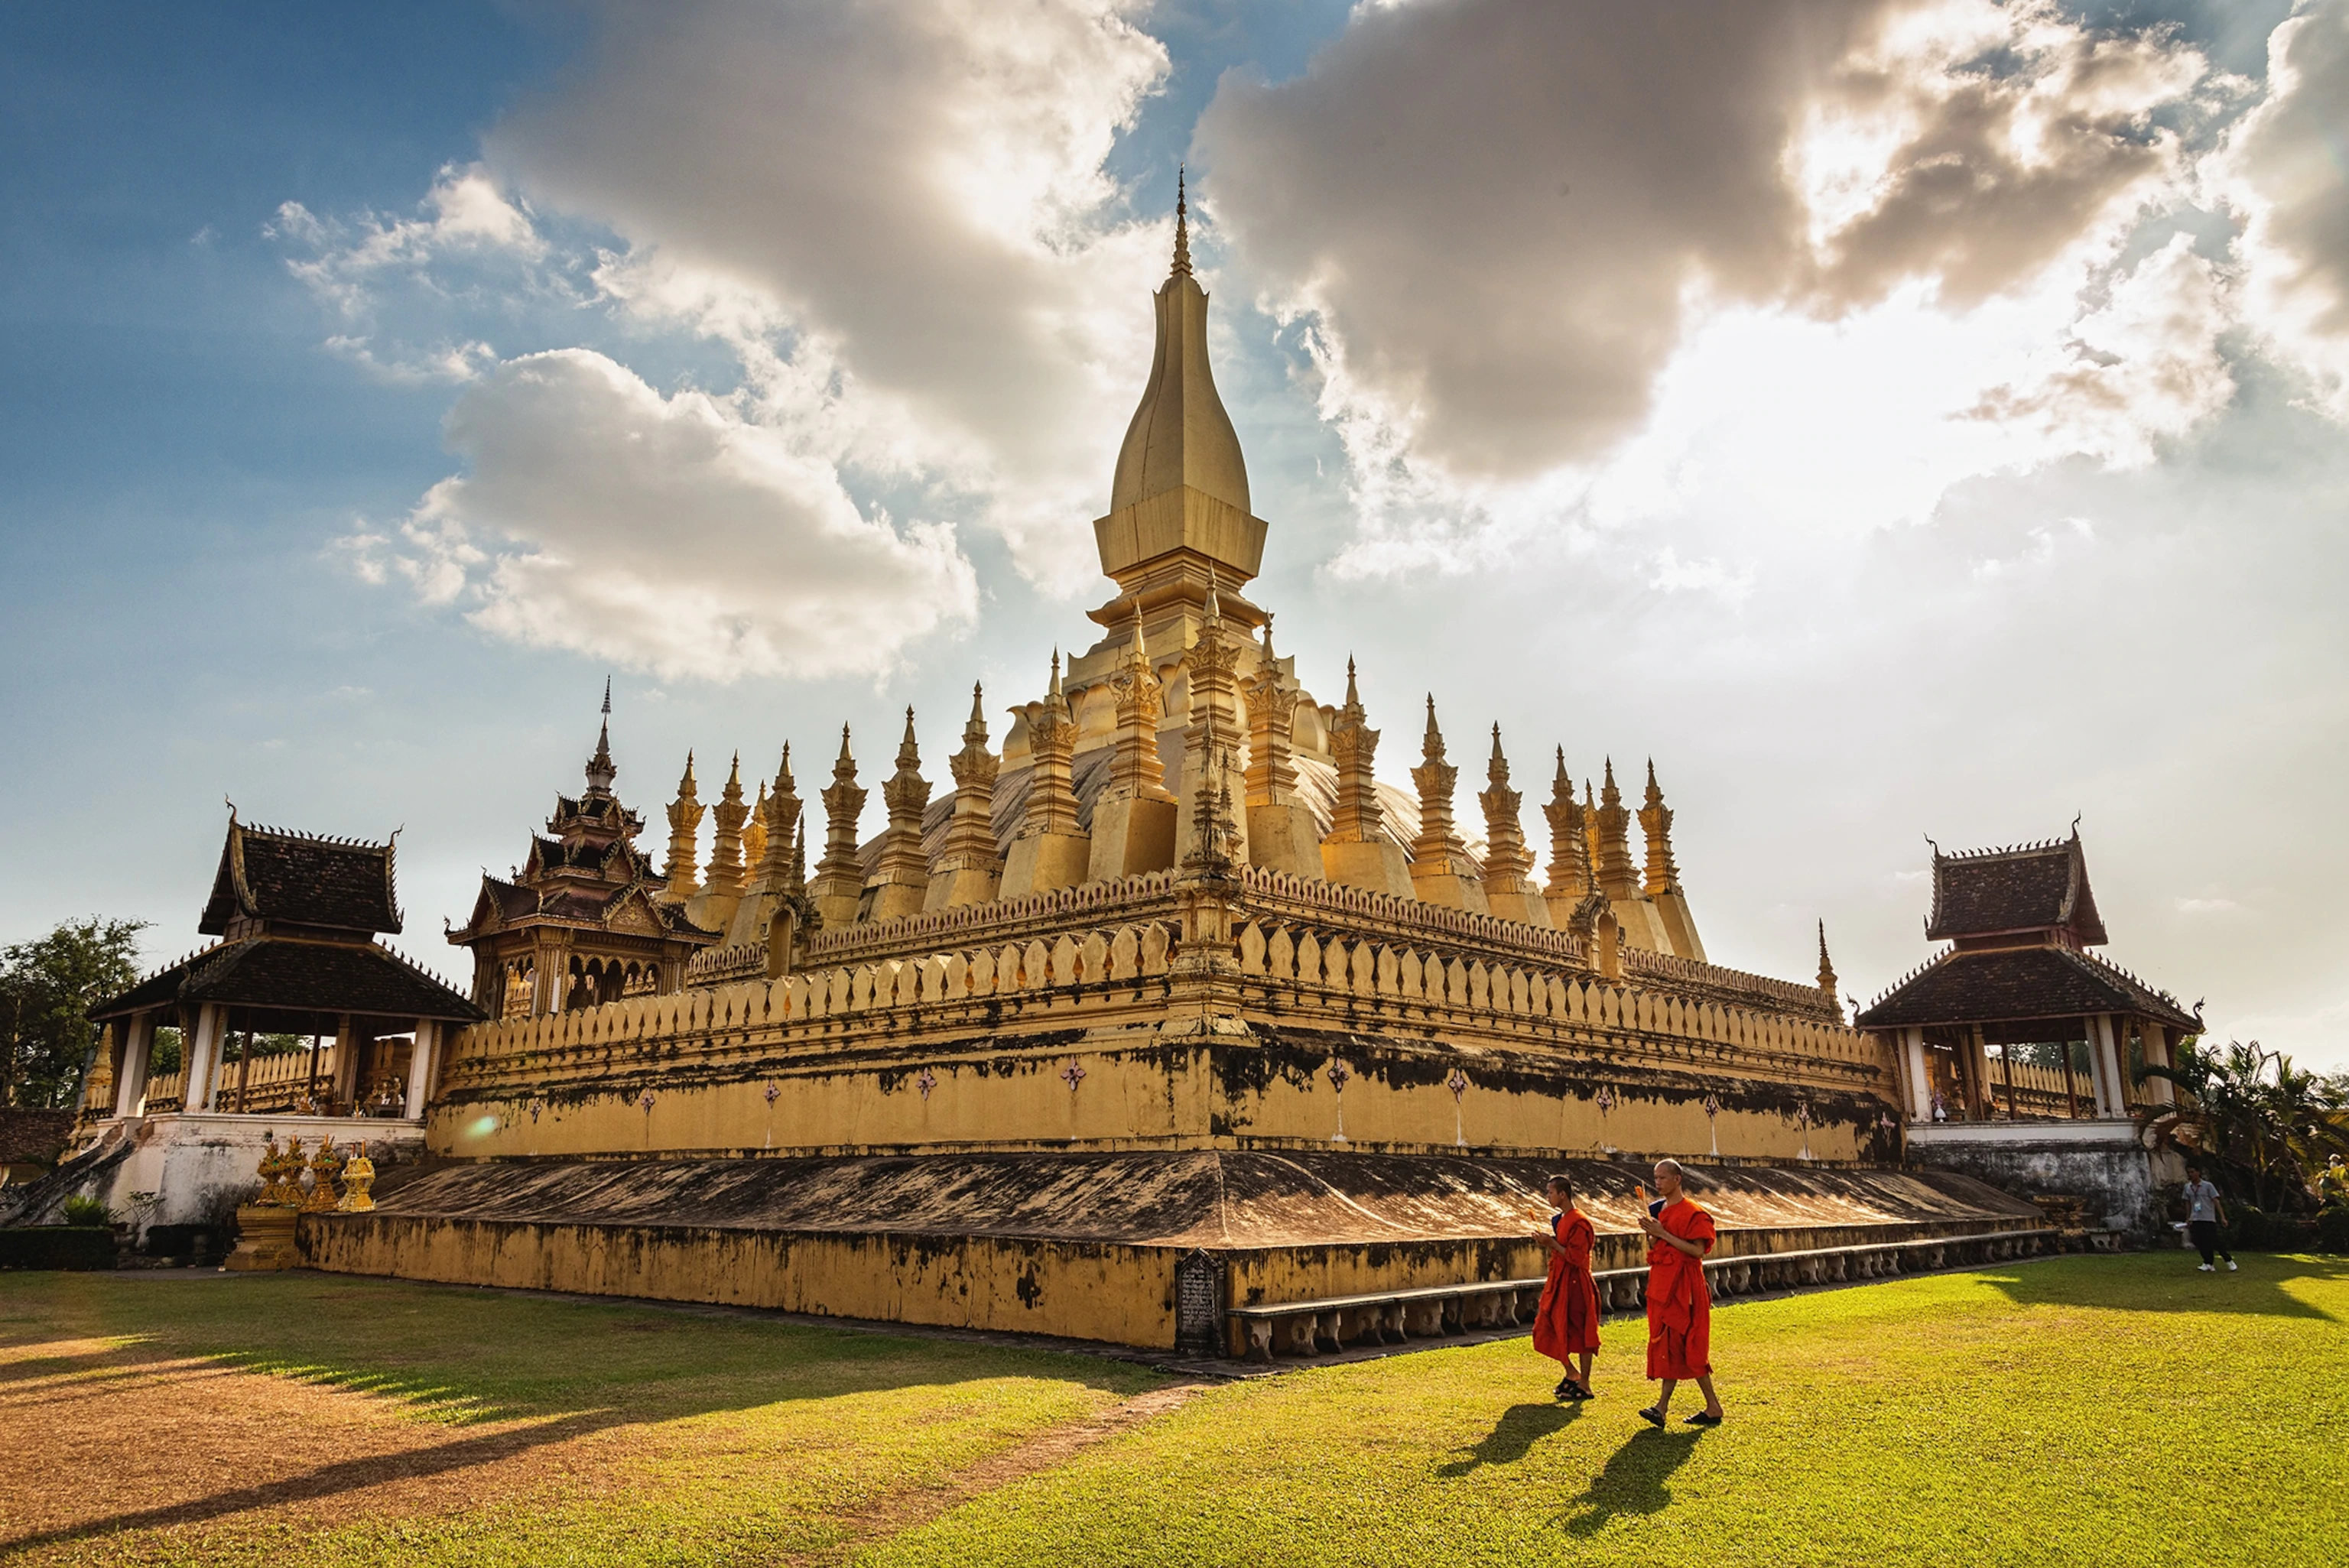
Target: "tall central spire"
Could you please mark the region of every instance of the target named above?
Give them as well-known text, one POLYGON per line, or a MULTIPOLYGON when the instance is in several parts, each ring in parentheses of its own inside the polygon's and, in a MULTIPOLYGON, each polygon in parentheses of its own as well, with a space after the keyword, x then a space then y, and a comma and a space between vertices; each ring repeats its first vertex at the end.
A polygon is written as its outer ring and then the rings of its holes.
MULTIPOLYGON (((1155 344, 1148 377, 1117 459, 1108 514, 1094 522, 1102 568, 1123 590, 1121 599, 1092 614, 1101 624, 1121 629, 1131 617, 1132 603, 1141 605, 1154 640, 1166 630, 1170 614, 1202 614, 1210 571, 1228 592, 1245 585, 1260 569, 1266 524, 1249 513, 1250 495, 1242 447, 1216 387, 1209 361, 1206 294, 1192 273, 1185 183, 1178 184, 1177 223, 1170 274, 1154 296, 1155 344)), ((1257 624, 1257 614, 1242 601, 1226 606, 1227 617, 1237 610, 1244 631, 1257 624)))

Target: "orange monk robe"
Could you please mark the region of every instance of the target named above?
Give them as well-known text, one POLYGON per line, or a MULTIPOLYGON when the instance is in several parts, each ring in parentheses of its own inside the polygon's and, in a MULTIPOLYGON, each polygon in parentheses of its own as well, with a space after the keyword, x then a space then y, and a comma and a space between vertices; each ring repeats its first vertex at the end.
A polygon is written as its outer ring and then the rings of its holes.
MULTIPOLYGON (((1710 1297, 1700 1258, 1691 1257, 1660 1241, 1651 1241, 1647 1306, 1650 1332, 1646 1375, 1651 1378, 1678 1380, 1709 1376, 1710 1297)), ((1716 1235, 1713 1216, 1685 1197, 1662 1208, 1655 1217, 1666 1231, 1681 1239, 1703 1243, 1708 1251, 1716 1235)))
POLYGON ((1547 1276, 1533 1326, 1533 1343, 1537 1352, 1564 1363, 1578 1354, 1599 1350, 1599 1305, 1589 1265, 1595 1233, 1591 1221, 1578 1209, 1552 1216, 1553 1233, 1566 1252, 1550 1255, 1547 1276))

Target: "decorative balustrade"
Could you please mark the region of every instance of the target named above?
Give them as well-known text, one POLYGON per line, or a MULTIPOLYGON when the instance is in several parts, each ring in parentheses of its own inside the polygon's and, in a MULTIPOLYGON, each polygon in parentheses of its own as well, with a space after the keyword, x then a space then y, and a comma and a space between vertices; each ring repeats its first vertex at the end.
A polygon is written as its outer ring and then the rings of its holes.
MULTIPOLYGON (((1879 1066, 1868 1037, 1817 1018, 1601 980, 1580 965, 1570 939, 1558 933, 1549 956, 1464 955, 1460 938, 1479 934, 1473 916, 1428 923, 1438 941, 1425 946, 1262 914, 1239 925, 1233 950, 1239 979, 1279 985, 1284 1016, 1360 1026, 1363 1011, 1440 1015, 1453 1026, 1507 1033, 1566 1030, 1677 1040, 1867 1074, 1879 1066)), ((1162 982, 1179 943, 1171 916, 807 969, 771 982, 761 976, 662 995, 633 997, 552 1016, 479 1025, 461 1037, 452 1070, 488 1069, 495 1058, 627 1042, 731 1037, 816 1030, 828 1020, 873 1020, 877 1027, 904 1028, 906 1014, 985 1000, 1107 988, 1101 1000, 1115 1005, 1120 984, 1162 982)), ((1309 907, 1277 883, 1254 901, 1268 909, 1309 907)), ((1363 913, 1333 899, 1350 925, 1363 913)))
MULTIPOLYGON (((326 1043, 318 1051, 314 1088, 310 1052, 305 1048, 271 1056, 255 1056, 244 1078, 244 1111, 248 1114, 292 1114, 315 1092, 329 1092, 335 1081, 336 1047, 326 1043)), ((175 1112, 184 1109, 185 1068, 167 1074, 150 1074, 143 1090, 147 1114, 175 1112)), ((225 1110, 235 1105, 241 1063, 233 1057, 214 1066, 212 1088, 213 1110, 225 1110)))
POLYGON ((1176 942, 1166 922, 1150 921, 970 948, 805 970, 776 980, 759 979, 659 995, 629 998, 554 1016, 475 1026, 460 1036, 450 1066, 457 1076, 498 1057, 620 1042, 726 1035, 815 1026, 831 1019, 882 1019, 881 1015, 1035 994, 1163 982, 1176 942))
POLYGON ((1580 943, 1568 932, 1523 923, 1410 898, 1403 898, 1246 865, 1237 872, 1242 908, 1286 918, 1318 921, 1371 934, 1409 939, 1423 946, 1538 955, 1554 962, 1587 963, 1580 943))
POLYGON ((1677 990, 1695 992, 1731 1003, 1789 1011, 1800 1016, 1842 1022, 1839 1004, 1817 986, 1725 968, 1669 954, 1628 947, 1621 953, 1625 974, 1670 984, 1677 990))
POLYGON ((1585 970, 1558 964, 1487 962, 1301 924, 1256 919, 1240 927, 1237 942, 1239 973, 1341 997, 1512 1021, 1545 1020, 1562 1026, 1682 1038, 1747 1050, 1852 1065, 1876 1066, 1878 1051, 1867 1036, 1843 1026, 1773 1008, 1740 1007, 1704 998, 1606 983, 1585 970))

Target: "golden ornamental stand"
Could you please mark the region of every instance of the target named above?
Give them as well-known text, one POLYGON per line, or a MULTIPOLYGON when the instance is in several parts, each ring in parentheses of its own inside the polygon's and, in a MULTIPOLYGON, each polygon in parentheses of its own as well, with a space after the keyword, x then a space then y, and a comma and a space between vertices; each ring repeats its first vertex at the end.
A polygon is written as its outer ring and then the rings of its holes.
POLYGON ((341 1171, 344 1194, 336 1207, 338 1212, 348 1213, 370 1212, 376 1206, 369 1193, 375 1175, 373 1164, 363 1151, 351 1157, 341 1171))
POLYGON ((239 1240, 221 1266, 224 1272, 274 1272, 298 1266, 300 1261, 295 1233, 301 1193, 287 1179, 289 1171, 299 1171, 302 1161, 298 1153, 289 1155, 280 1151, 274 1135, 268 1135, 256 1171, 264 1184, 254 1201, 237 1207, 239 1240))

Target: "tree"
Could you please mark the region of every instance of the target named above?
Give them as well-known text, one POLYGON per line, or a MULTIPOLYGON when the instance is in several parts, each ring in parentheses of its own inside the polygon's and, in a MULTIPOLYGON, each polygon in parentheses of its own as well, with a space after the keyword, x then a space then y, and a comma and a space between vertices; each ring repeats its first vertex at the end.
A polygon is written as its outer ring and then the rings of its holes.
POLYGON ((2248 1173, 2257 1207, 2269 1208, 2271 1194, 2304 1193, 2331 1151, 2349 1155, 2349 1101, 2337 1080, 2294 1068, 2289 1056, 2265 1049, 2256 1040, 2247 1045, 2230 1041, 2222 1050, 2188 1043, 2177 1052, 2173 1067, 2144 1068, 2138 1078, 2164 1078, 2177 1086, 2179 1099, 2174 1106, 2147 1105, 2139 1111, 2139 1124, 2157 1146, 2188 1149, 2248 1173))
POLYGON ((138 936, 149 923, 93 918, 62 923, 46 936, 0 948, 0 1026, 5 1026, 5 1050, 0 1050, 0 1105, 60 1109, 74 1105, 93 1059, 98 1035, 88 1010, 131 986, 139 979, 138 936))

